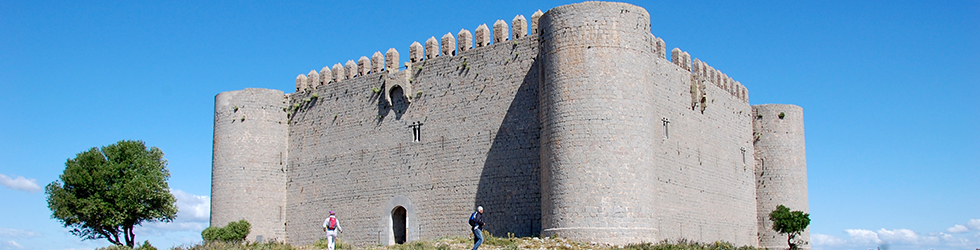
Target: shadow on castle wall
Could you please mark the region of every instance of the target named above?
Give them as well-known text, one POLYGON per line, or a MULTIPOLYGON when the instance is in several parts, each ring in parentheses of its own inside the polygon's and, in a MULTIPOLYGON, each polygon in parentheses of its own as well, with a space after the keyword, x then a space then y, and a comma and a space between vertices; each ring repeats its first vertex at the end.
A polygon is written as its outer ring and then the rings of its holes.
POLYGON ((485 209, 484 220, 487 224, 485 229, 494 235, 503 237, 509 232, 519 237, 526 236, 539 235, 541 230, 540 190, 539 177, 540 156, 539 148, 540 128, 538 116, 538 98, 539 60, 535 60, 525 76, 510 105, 500 126, 494 135, 492 144, 486 158, 480 178, 473 208, 482 205, 485 209))
MULTIPOLYGON (((389 114, 393 112, 396 120, 400 120, 407 110, 411 103, 409 101, 405 96, 404 90, 401 86, 396 86, 391 89, 390 95, 392 99, 392 104, 389 106, 383 94, 376 95, 378 99, 377 101, 378 115, 377 124, 380 125, 389 114)), ((385 90, 385 85, 380 88, 385 90)))

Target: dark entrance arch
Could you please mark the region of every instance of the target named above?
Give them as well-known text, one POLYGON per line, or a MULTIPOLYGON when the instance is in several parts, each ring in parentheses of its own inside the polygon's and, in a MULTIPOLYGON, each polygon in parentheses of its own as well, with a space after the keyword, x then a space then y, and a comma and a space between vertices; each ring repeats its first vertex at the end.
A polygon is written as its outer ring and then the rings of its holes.
POLYGON ((407 216, 407 212, 405 208, 401 206, 398 206, 393 209, 391 213, 392 225, 392 230, 394 238, 395 244, 402 244, 406 242, 407 230, 407 225, 406 220, 407 216))

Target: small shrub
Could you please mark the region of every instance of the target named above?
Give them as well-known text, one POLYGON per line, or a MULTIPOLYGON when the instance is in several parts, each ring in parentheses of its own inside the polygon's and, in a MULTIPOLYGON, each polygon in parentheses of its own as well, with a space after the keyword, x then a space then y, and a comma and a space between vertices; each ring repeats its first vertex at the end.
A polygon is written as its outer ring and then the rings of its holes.
POLYGON ((241 119, 242 122, 246 121, 245 120, 245 116, 242 116, 241 119))
POLYGON ((96 248, 96 250, 131 250, 133 249, 123 245, 113 245, 109 246, 100 248, 96 248))
POLYGON ((151 245, 147 239, 144 243, 133 249, 136 250, 157 250, 157 248, 151 245))
POLYGON ((416 97, 421 97, 423 93, 422 91, 418 91, 416 94, 416 97))
POLYGON ((228 223, 225 227, 209 227, 202 231, 202 237, 205 242, 221 241, 232 242, 244 241, 250 231, 250 223, 245 220, 240 220, 240 221, 228 223))
POLYGON ((371 90, 375 93, 379 93, 380 91, 381 90, 377 87, 372 87, 372 88, 371 90))
POLYGON ((236 106, 234 106, 233 111, 236 112, 240 109, 239 108, 236 104, 236 106))
POLYGON ((783 119, 785 117, 785 113, 783 112, 781 112, 778 116, 779 119, 783 119))
POLYGON ((313 100, 314 99, 320 98, 319 97, 317 93, 313 93, 312 96, 313 100))

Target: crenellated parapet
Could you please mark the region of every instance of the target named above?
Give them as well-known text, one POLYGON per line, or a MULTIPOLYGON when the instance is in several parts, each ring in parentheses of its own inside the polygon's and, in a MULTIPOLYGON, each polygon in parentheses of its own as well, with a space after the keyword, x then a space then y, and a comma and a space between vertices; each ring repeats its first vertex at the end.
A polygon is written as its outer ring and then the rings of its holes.
POLYGON ((461 29, 458 33, 459 48, 460 52, 464 52, 467 51, 473 47, 473 36, 470 31, 469 31, 465 29, 461 29))
POLYGON ((454 36, 450 33, 446 33, 448 34, 443 35, 441 39, 441 46, 442 54, 450 56, 456 55, 455 51, 456 45, 454 36))
POLYGON ((494 29, 493 33, 494 39, 493 38, 494 43, 497 43, 502 42, 508 40, 509 36, 509 28, 507 24, 504 20, 497 20, 494 24, 494 29))
MULTIPOLYGON (((528 21, 524 16, 519 14, 514 17, 509 25, 505 20, 498 20, 494 22, 492 31, 486 24, 481 24, 472 33, 466 29, 461 29, 455 36, 450 32, 437 39, 434 35, 427 39, 424 44, 416 41, 409 46, 409 59, 407 63, 416 63, 442 56, 455 56, 460 53, 509 40, 520 39, 530 35, 538 35, 538 21, 544 13, 539 9, 531 15, 530 30, 528 30, 528 21)), ((325 66, 318 72, 312 71, 308 74, 297 77, 296 88, 297 92, 311 91, 320 86, 374 73, 386 72, 390 73, 397 72, 400 67, 399 52, 391 47, 384 55, 379 50, 370 57, 362 56, 357 61, 349 60, 343 64, 337 63, 332 66, 325 66)), ((659 40, 662 46, 664 40, 659 40)))
POLYGON ((527 22, 524 16, 522 15, 516 15, 512 21, 513 31, 513 39, 518 39, 523 37, 527 35, 527 22))
POLYGON ((476 28, 474 35, 475 37, 475 46, 477 47, 481 47, 488 46, 490 43, 491 39, 490 35, 490 31, 486 24, 482 24, 476 28))
POLYGON ((538 10, 532 14, 531 19, 531 34, 536 35, 540 33, 539 28, 539 20, 543 13, 541 10, 538 10))
POLYGON ((693 79, 709 82, 713 84, 735 98, 748 103, 748 92, 746 87, 719 70, 717 70, 700 59, 691 60, 690 54, 678 48, 674 48, 671 52, 671 58, 673 63, 679 67, 691 72, 693 79))

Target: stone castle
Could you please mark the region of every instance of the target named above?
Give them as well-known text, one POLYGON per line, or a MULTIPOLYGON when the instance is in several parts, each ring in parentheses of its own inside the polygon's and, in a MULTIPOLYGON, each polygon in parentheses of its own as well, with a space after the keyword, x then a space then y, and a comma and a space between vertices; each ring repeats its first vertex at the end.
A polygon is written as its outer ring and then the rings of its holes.
MULTIPOLYGON (((295 94, 263 88, 223 92, 215 97, 211 217, 213 227, 246 218, 253 225, 249 240, 309 244, 324 236, 320 225, 330 210, 336 211, 344 229, 343 241, 357 245, 396 244, 419 239, 471 235, 465 220, 477 205, 485 207, 486 230, 495 235, 544 236, 556 235, 579 241, 618 244, 683 239, 705 242, 721 240, 740 245, 786 248, 786 237, 773 231, 767 214, 780 204, 808 212, 803 112, 799 106, 778 104, 750 105, 745 86, 677 47, 668 54, 664 41, 651 34, 650 16, 644 8, 622 3, 586 2, 535 12, 528 21, 520 14, 509 23, 499 20, 490 28, 483 24, 472 33, 466 29, 409 46, 407 62, 402 63, 396 49, 297 76, 295 94)), ((809 242, 809 231, 800 238, 809 242)))

